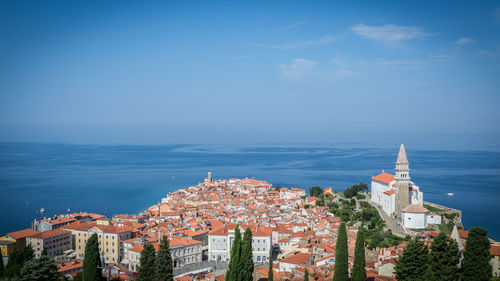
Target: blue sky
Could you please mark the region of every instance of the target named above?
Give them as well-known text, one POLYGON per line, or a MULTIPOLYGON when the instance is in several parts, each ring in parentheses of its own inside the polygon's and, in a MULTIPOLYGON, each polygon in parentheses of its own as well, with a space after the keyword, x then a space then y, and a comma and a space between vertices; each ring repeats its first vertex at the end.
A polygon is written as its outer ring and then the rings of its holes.
POLYGON ((77 143, 316 143, 361 142, 373 145, 408 143, 430 147, 452 147, 474 149, 499 149, 500 139, 500 1, 337 1, 268 1, 247 3, 231 1, 0 1, 0 141, 31 141, 77 143))

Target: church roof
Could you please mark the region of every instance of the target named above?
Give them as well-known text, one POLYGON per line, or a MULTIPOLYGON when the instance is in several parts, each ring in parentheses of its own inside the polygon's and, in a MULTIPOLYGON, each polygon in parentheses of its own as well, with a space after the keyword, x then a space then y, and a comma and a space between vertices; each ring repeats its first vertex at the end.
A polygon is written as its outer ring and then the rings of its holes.
POLYGON ((383 173, 380 174, 376 176, 372 177, 372 180, 387 184, 390 184, 394 179, 394 175, 383 172, 383 173))
POLYGON ((388 195, 392 195, 396 193, 397 192, 393 189, 389 190, 388 190, 384 192, 384 193, 388 195))
POLYGON ((400 149, 398 155, 397 162, 395 163, 408 163, 407 155, 406 154, 404 144, 401 144, 400 149))
POLYGON ((417 204, 412 204, 407 206, 403 209, 402 210, 403 212, 414 213, 424 213, 429 212, 426 208, 421 205, 417 204))

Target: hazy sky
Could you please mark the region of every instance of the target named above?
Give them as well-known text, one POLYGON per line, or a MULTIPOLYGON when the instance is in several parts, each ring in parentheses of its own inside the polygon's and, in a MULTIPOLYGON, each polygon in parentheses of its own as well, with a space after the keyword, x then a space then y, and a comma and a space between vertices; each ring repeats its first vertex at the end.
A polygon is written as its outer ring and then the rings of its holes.
POLYGON ((500 143, 500 2, 496 1, 297 1, 240 3, 236 1, 20 1, 0 1, 0 141, 31 141, 85 143, 309 143, 361 142, 372 144, 411 143, 432 146, 452 146, 476 149, 498 148, 500 143))

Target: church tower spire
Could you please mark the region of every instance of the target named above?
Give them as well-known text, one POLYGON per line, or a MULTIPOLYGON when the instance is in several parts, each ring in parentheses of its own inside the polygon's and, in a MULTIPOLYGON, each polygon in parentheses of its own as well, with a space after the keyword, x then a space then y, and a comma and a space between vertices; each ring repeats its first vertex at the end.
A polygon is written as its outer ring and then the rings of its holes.
POLYGON ((396 163, 396 169, 395 167, 396 172, 395 177, 396 181, 403 182, 408 182, 409 184, 410 178, 409 174, 410 168, 409 170, 409 165, 405 149, 404 144, 401 144, 398 155, 396 163))
POLYGON ((401 218, 402 214, 402 209, 409 205, 410 200, 409 199, 410 178, 409 173, 409 165, 404 145, 401 144, 398 155, 396 163, 395 176, 396 185, 395 212, 397 217, 401 218))

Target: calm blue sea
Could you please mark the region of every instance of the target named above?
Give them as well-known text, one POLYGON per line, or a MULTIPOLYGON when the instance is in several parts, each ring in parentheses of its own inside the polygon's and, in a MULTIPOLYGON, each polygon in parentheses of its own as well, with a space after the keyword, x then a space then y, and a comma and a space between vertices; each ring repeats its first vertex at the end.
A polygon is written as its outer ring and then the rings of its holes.
MULTIPOLYGON (((389 148, 370 148, 345 145, 331 146, 227 146, 205 145, 118 145, 112 146, 20 143, 0 143, 0 234, 29 227, 32 220, 41 216, 38 212, 41 207, 45 209, 45 216, 62 213, 68 210, 104 213, 106 208, 108 217, 118 213, 137 213, 156 203, 170 191, 196 184, 205 178, 208 171, 213 171, 214 177, 219 179, 253 177, 286 187, 308 188, 315 185, 342 190, 351 185, 361 182, 369 183, 371 177, 384 169, 389 172, 393 170, 399 147, 389 148)), ((485 227, 493 239, 500 240, 500 224, 498 218, 500 211, 500 152, 472 151, 443 151, 419 150, 406 146, 410 164, 412 180, 416 182, 424 193, 424 200, 463 210, 463 221, 466 227, 479 226, 485 227), (454 193, 453 197, 446 196, 448 192, 454 193)))

